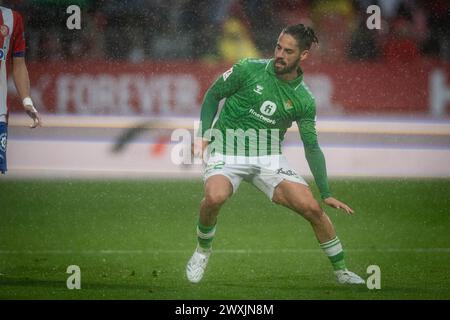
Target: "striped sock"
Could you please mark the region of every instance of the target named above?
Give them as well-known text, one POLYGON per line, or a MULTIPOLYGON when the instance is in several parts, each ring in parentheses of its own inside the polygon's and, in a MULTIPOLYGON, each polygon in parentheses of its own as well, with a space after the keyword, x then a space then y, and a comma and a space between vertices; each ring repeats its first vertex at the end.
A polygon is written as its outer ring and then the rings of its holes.
POLYGON ((207 251, 211 250, 212 244, 216 229, 216 225, 212 226, 206 226, 202 225, 199 220, 197 227, 197 234, 198 244, 200 248, 205 250, 207 251))
POLYGON ((340 241, 338 237, 336 236, 335 238, 331 240, 324 243, 320 244, 320 246, 328 257, 335 271, 337 270, 341 270, 346 269, 346 267, 344 257, 344 252, 340 241))

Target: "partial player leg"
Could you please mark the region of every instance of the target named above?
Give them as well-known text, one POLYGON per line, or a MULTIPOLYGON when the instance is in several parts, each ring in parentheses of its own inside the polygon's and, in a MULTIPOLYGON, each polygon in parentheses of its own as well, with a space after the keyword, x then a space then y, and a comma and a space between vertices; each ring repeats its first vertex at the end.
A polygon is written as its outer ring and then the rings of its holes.
POLYGON ((212 241, 215 234, 217 216, 221 207, 225 202, 233 193, 233 187, 230 181, 227 177, 218 174, 208 178, 205 183, 205 194, 200 205, 200 213, 197 228, 197 233, 198 245, 193 255, 189 261, 186 268, 186 272, 188 280, 194 283, 199 282, 202 278, 208 262, 211 253, 212 241))
POLYGON ((7 142, 7 123, 2 121, 0 121, 0 174, 5 174, 7 170, 7 160, 6 156, 7 142))
POLYGON ((200 223, 205 226, 210 227, 215 225, 220 208, 225 202, 233 193, 233 187, 229 179, 223 175, 213 175, 206 180, 204 189, 205 195, 201 202, 200 207, 200 223))
POLYGON ((321 208, 318 202, 314 198, 309 188, 305 185, 285 180, 284 180, 278 184, 274 191, 272 201, 276 203, 284 206, 302 215, 311 225, 320 244, 321 243, 325 243, 335 238, 336 234, 333 226, 329 218, 321 208))
POLYGON ((305 185, 287 180, 284 180, 277 185, 274 191, 272 201, 291 209, 301 215, 309 221, 322 248, 332 264, 337 278, 338 282, 343 283, 363 284, 365 281, 354 273, 347 270, 344 258, 344 252, 339 239, 336 235, 334 227, 326 214, 321 208, 319 204, 314 198, 309 188, 305 185))

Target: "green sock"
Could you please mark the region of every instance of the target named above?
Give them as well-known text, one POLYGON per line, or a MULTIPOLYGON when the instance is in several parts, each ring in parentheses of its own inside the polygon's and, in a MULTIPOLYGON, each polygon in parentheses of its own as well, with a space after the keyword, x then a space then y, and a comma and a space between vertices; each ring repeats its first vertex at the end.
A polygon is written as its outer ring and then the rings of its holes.
POLYGON ((216 225, 210 226, 206 226, 202 225, 199 220, 197 227, 197 235, 198 243, 200 248, 206 250, 211 250, 212 244, 216 229, 216 225))
POLYGON ((346 269, 346 267, 344 257, 344 251, 343 251, 341 243, 338 237, 336 236, 335 238, 331 240, 324 243, 320 244, 321 249, 322 248, 332 264, 334 270, 341 270, 346 269))

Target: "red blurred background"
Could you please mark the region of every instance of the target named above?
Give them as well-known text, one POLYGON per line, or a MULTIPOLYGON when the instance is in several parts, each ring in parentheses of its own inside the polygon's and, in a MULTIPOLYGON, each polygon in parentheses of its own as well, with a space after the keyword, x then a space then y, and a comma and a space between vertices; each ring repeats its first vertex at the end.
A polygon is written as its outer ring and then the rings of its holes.
MULTIPOLYGON (((295 1, 285 0, 269 1, 247 0, 223 1, 137 1, 58 1, 46 0, 42 1, 2 1, 22 13, 26 25, 27 53, 35 103, 44 113, 102 115, 197 116, 204 93, 214 78, 242 57, 271 57, 278 33, 288 24, 303 23, 313 27, 319 36, 319 46, 313 48, 311 57, 305 64, 305 81, 316 96, 319 115, 374 115, 446 119, 450 114, 450 6, 448 1, 393 0, 389 1, 351 1, 347 0, 295 1), (81 30, 68 30, 65 22, 69 15, 64 11, 68 4, 80 5, 82 26, 81 30), (365 9, 374 4, 381 8, 381 30, 368 30, 366 23, 370 15, 365 9)), ((20 101, 14 93, 14 86, 10 82, 9 105, 12 111, 20 111, 20 101)))

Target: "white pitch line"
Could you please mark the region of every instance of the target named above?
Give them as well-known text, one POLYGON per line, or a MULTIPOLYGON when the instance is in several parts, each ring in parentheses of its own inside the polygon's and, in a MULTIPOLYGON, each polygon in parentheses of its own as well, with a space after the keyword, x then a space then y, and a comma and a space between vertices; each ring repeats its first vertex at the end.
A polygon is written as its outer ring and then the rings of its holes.
MULTIPOLYGON (((57 255, 65 255, 80 254, 84 255, 107 254, 170 254, 191 253, 192 250, 160 250, 156 249, 152 250, 113 250, 107 249, 105 250, 27 250, 0 250, 0 254, 7 255, 57 255)), ((214 250, 214 253, 235 254, 264 254, 287 253, 317 253, 323 251, 320 249, 260 249, 262 250, 254 249, 218 249, 214 250)), ((345 252, 362 252, 397 253, 450 253, 450 248, 379 248, 375 249, 365 248, 363 249, 346 249, 345 252)))

